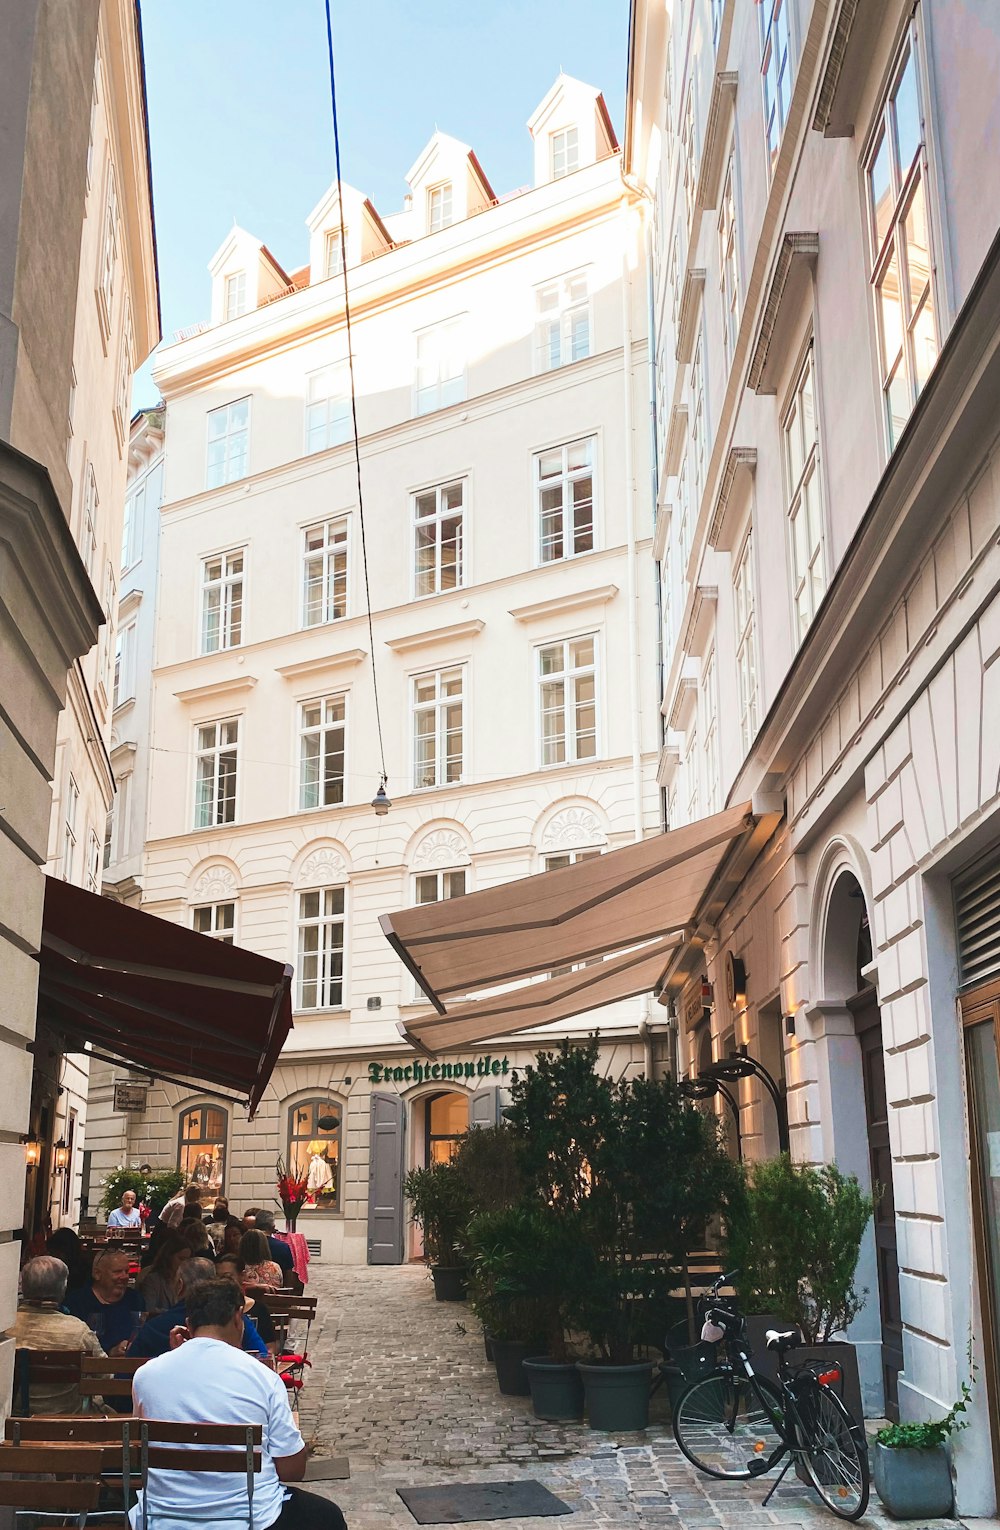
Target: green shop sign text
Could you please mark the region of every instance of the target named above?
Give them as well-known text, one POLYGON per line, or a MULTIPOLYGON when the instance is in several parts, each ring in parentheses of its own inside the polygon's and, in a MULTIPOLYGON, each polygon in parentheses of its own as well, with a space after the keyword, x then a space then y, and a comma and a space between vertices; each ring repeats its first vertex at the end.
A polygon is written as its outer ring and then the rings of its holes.
POLYGON ((402 1066, 395 1066, 374 1062, 368 1063, 369 1083, 374 1084, 393 1082, 400 1083, 483 1078, 505 1076, 510 1072, 509 1058, 494 1059, 487 1055, 474 1061, 431 1063, 416 1062, 402 1066))

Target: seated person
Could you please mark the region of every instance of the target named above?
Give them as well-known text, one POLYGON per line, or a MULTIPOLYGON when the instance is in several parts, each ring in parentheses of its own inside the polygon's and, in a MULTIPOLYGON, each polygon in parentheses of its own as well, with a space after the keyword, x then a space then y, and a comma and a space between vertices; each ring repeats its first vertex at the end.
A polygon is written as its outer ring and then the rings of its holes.
MULTIPOLYGON (((216 1278, 216 1267, 209 1259, 190 1258, 181 1265, 178 1276, 180 1291, 176 1304, 146 1321, 129 1349, 129 1357, 154 1357, 169 1351, 172 1331, 185 1325, 185 1303, 190 1300, 199 1287, 216 1278)), ((258 1329, 245 1316, 243 1346, 244 1350, 260 1359, 268 1359, 266 1344, 258 1329)), ((256 1304, 253 1309, 256 1316, 256 1304)))
POLYGON ((142 1219, 138 1209, 136 1193, 132 1190, 126 1190, 122 1196, 120 1206, 112 1210, 108 1218, 107 1224, 108 1228, 115 1229, 129 1228, 141 1230, 142 1224, 142 1219))
POLYGON ((283 1283, 283 1271, 270 1256, 269 1241, 260 1230, 252 1229, 243 1234, 240 1244, 239 1255, 244 1265, 242 1276, 242 1288, 261 1287, 267 1290, 279 1290, 283 1283))
POLYGON ((91 1257, 87 1254, 77 1233, 67 1225, 56 1229, 47 1239, 46 1252, 66 1265, 68 1270, 68 1289, 72 1290, 84 1285, 89 1281, 91 1274, 91 1257))
POLYGON ((211 1240, 217 1254, 223 1247, 227 1228, 232 1225, 238 1227, 242 1233, 243 1229, 241 1221, 230 1213, 228 1198, 220 1195, 216 1199, 213 1209, 203 1218, 211 1240))
MULTIPOLYGON (((67 1266, 57 1258, 47 1255, 31 1259, 22 1270, 22 1296, 13 1327, 7 1335, 14 1338, 16 1350, 64 1350, 100 1356, 104 1353, 96 1336, 83 1321, 60 1310, 67 1286, 67 1266)), ((71 1414, 81 1412, 82 1400, 76 1383, 57 1381, 30 1381, 29 1412, 33 1414, 71 1414)), ((20 1414, 22 1405, 20 1396, 15 1391, 14 1412, 20 1414)))
POLYGON ((178 1237, 183 1241, 191 1255, 214 1258, 214 1250, 205 1225, 198 1214, 190 1218, 185 1215, 176 1229, 178 1237))
MULTIPOLYGON (((270 1310, 263 1298, 257 1297, 253 1299, 249 1321, 270 1353, 274 1354, 277 1344, 277 1336, 270 1310)), ((218 1256, 215 1263, 215 1273, 220 1278, 230 1278, 236 1280, 242 1287, 243 1281, 244 1263, 240 1256, 222 1253, 218 1256)), ((250 1313, 250 1308, 245 1308, 245 1312, 250 1313)))
POLYGON ((275 1218, 273 1212, 265 1209, 256 1209, 255 1230, 265 1233, 270 1249, 270 1256, 283 1272, 284 1284, 290 1284, 288 1277, 294 1274, 294 1260, 290 1246, 283 1240, 275 1235, 275 1218))
POLYGON ((180 1222, 184 1209, 188 1206, 197 1206, 200 1210, 201 1202, 201 1188, 197 1185, 192 1183, 187 1186, 183 1192, 179 1192, 166 1203, 159 1214, 159 1220, 168 1227, 176 1227, 180 1222))
POLYGON ((156 1255, 139 1275, 137 1283, 144 1299, 147 1312, 154 1315, 175 1306, 179 1299, 178 1277, 181 1264, 190 1257, 190 1249, 182 1237, 169 1230, 157 1249, 156 1255))
MULTIPOLYGON (((291 1414, 285 1386, 277 1375, 239 1351, 243 1335, 243 1295, 231 1280, 212 1280, 200 1287, 187 1303, 188 1340, 140 1368, 133 1379, 134 1415, 140 1418, 195 1423, 262 1425, 262 1459, 253 1494, 252 1530, 347 1530, 342 1511, 329 1500, 286 1485, 303 1479, 308 1451, 291 1414)), ((222 1530, 247 1524, 246 1480, 241 1472, 211 1473, 149 1470, 148 1489, 157 1524, 164 1530, 174 1530, 198 1519, 222 1530)), ((142 1502, 129 1515, 134 1530, 142 1524, 142 1502)))
POLYGON ((85 1286, 67 1294, 65 1302, 66 1310, 87 1324, 96 1333, 106 1354, 123 1354, 137 1332, 146 1309, 142 1292, 128 1289, 130 1259, 128 1254, 110 1245, 95 1252, 91 1281, 85 1286))

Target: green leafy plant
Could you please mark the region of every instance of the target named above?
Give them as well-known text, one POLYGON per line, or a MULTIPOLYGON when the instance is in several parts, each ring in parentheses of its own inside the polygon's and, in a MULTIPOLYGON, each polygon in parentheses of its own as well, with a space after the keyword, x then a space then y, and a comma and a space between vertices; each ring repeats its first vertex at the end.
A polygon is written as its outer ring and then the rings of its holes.
POLYGON ((123 1194, 128 1190, 134 1191, 138 1202, 149 1206, 152 1213, 157 1214, 185 1183, 185 1177, 179 1169, 159 1169, 147 1174, 140 1172, 139 1166, 120 1166, 109 1171, 102 1183, 101 1208, 108 1213, 120 1204, 123 1194))
POLYGON ((863 1192, 855 1175, 845 1175, 832 1163, 819 1168, 793 1163, 787 1153, 774 1160, 756 1163, 747 1168, 744 1191, 733 1198, 728 1225, 729 1259, 740 1269, 739 1288, 746 1311, 774 1310, 782 1321, 799 1327, 807 1344, 823 1343, 845 1330, 863 1306, 868 1293, 854 1284, 862 1238, 873 1211, 874 1200, 863 1192))
POLYGON ((494 1211, 517 1204, 524 1197, 526 1185, 521 1142, 506 1124, 471 1129, 460 1138, 452 1160, 453 1167, 464 1183, 472 1212, 494 1211))
POLYGON ((466 1183, 451 1160, 412 1170, 406 1177, 403 1186, 404 1194, 410 1202, 413 1218, 421 1227, 425 1251, 432 1263, 445 1266, 458 1266, 464 1262, 463 1235, 472 1211, 466 1183))
POLYGON ((972 1396, 971 1383, 962 1382, 960 1396, 942 1420, 911 1422, 889 1425, 877 1431, 875 1437, 877 1443, 891 1449, 929 1449, 944 1443, 951 1434, 968 1427, 969 1420, 964 1417, 972 1396))
POLYGON ((504 1340, 541 1340, 552 1359, 565 1360, 567 1353, 565 1330, 572 1325, 592 1273, 592 1258, 583 1237, 579 1216, 555 1216, 545 1204, 537 1201, 474 1214, 465 1233, 470 1263, 470 1301, 477 1316, 491 1336, 504 1340))

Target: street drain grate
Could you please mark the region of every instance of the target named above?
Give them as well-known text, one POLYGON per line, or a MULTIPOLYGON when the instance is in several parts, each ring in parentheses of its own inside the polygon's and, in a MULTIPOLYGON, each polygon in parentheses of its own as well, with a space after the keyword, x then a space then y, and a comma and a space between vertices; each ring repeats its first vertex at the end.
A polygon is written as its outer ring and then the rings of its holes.
POLYGON ((522 1480, 405 1488, 396 1490, 418 1524, 458 1524, 501 1519, 515 1519, 570 1514, 572 1509, 536 1480, 522 1480))

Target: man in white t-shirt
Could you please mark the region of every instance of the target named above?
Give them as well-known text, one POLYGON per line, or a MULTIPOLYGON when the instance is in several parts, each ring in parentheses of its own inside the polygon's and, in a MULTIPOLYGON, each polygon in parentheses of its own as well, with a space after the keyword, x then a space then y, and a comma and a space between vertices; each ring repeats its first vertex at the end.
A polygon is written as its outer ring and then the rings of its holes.
MULTIPOLYGON (((252 1530, 346 1530, 345 1518, 336 1503, 287 1485, 303 1479, 308 1451, 292 1416, 284 1383, 273 1371, 242 1351, 244 1294, 232 1280, 218 1279, 200 1286, 186 1302, 187 1330, 174 1330, 179 1346, 139 1368, 132 1382, 135 1416, 180 1422, 262 1425, 262 1467, 254 1481, 252 1530)), ((185 1530, 198 1520, 218 1530, 247 1530, 247 1493, 242 1453, 235 1451, 233 1474, 149 1470, 149 1513, 156 1530, 185 1530)), ((132 1530, 141 1530, 141 1503, 131 1511, 132 1530)))

